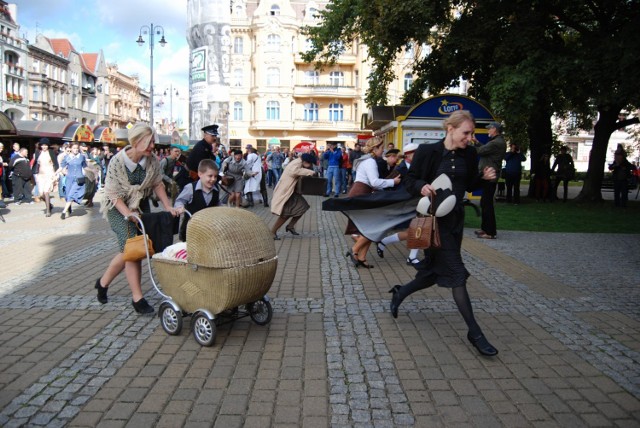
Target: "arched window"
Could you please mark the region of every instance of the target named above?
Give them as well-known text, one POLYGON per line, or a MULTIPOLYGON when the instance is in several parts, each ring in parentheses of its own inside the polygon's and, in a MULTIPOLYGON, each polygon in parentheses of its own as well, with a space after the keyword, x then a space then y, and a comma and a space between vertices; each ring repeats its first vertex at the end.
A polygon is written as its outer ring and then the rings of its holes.
POLYGON ((243 107, 241 102, 235 101, 233 107, 233 120, 238 121, 242 121, 243 119, 243 107))
POLYGON ((272 67, 267 69, 267 86, 279 86, 280 84, 280 72, 278 68, 272 67))
POLYGON ((306 71, 305 74, 305 80, 304 84, 307 85, 317 85, 319 82, 319 72, 315 70, 310 70, 312 71, 306 71))
POLYGON ((311 103, 304 104, 304 120, 307 121, 318 121, 318 104, 313 102, 311 103))
POLYGON ((413 78, 412 74, 408 73, 404 75, 404 90, 407 91, 411 88, 413 82, 413 78))
POLYGON ((280 44, 281 44, 280 40, 280 36, 276 34, 269 34, 267 40, 267 50, 270 51, 278 51, 280 48, 280 44))
POLYGON ((333 103, 329 105, 329 120, 335 122, 344 120, 344 108, 342 104, 333 103))
POLYGON ((243 80, 243 70, 239 68, 238 69, 234 69, 233 74, 233 86, 238 87, 242 86, 243 80))
POLYGON ((330 74, 330 82, 331 86, 344 86, 344 73, 340 71, 332 71, 330 74))
POLYGON ((267 104, 266 112, 267 120, 280 120, 280 109, 279 102, 277 101, 268 101, 267 104))
POLYGON ((280 8, 277 4, 273 4, 271 7, 270 11, 270 15, 273 16, 280 15, 280 8))
POLYGON ((234 53, 237 54, 243 54, 243 38, 241 37, 235 37, 234 40, 234 53))

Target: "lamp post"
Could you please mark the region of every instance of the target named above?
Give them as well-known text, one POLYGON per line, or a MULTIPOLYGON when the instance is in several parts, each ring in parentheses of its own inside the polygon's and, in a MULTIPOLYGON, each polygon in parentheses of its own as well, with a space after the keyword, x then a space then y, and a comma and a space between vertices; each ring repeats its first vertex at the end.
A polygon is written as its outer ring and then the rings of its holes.
POLYGON ((154 115, 154 101, 153 72, 153 61, 154 39, 154 35, 162 36, 159 43, 163 48, 167 43, 164 36, 164 28, 161 26, 155 26, 152 22, 149 26, 143 25, 140 29, 139 37, 136 42, 141 47, 145 42, 142 36, 144 34, 149 34, 150 58, 150 98, 151 104, 150 119, 151 125, 155 130, 154 115))
MULTIPOLYGON (((174 123, 173 122, 173 117, 172 100, 174 93, 173 88, 171 83, 170 86, 169 90, 170 100, 170 124, 174 123)), ((176 94, 174 95, 179 96, 178 90, 176 88, 175 93, 176 94)), ((164 95, 165 96, 167 95, 167 91, 165 88, 164 95)))

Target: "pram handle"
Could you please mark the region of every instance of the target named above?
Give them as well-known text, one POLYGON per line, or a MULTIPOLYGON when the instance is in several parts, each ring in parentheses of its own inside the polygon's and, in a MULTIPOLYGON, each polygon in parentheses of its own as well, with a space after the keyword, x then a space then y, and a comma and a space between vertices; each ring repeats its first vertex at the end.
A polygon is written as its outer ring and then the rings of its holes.
MULTIPOLYGON (((151 258, 148 246, 148 239, 143 239, 146 255, 147 263, 148 267, 149 277, 153 286, 157 292, 159 294, 166 299, 172 300, 171 297, 163 293, 155 281, 151 267, 151 258)), ((133 218, 138 224, 143 233, 146 237, 146 231, 142 219, 136 215, 133 214, 125 218, 129 219, 133 218)), ((185 213, 192 217, 192 215, 189 211, 185 209, 184 212, 185 213)))

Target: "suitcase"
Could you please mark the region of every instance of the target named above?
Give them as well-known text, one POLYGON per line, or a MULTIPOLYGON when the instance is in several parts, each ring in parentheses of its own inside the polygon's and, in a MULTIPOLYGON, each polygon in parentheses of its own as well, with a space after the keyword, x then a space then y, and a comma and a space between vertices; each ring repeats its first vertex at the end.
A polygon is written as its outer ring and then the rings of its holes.
POLYGON ((296 192, 303 195, 311 195, 324 196, 326 191, 327 183, 327 178, 318 177, 302 176, 298 181, 296 189, 296 192))

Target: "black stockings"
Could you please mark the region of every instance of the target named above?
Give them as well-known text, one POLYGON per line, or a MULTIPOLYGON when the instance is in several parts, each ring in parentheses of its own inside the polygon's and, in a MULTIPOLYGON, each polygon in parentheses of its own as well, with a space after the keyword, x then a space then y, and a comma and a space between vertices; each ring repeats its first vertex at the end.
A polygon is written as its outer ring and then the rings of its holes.
MULTIPOLYGON (((482 331, 475 319, 469 295, 465 284, 463 286, 452 288, 452 294, 459 311, 468 327, 469 331, 474 338, 480 335, 482 331)), ((400 288, 398 291, 398 295, 401 301, 414 292, 430 287, 436 283, 436 276, 432 274, 430 275, 425 275, 418 271, 416 278, 400 288)))

